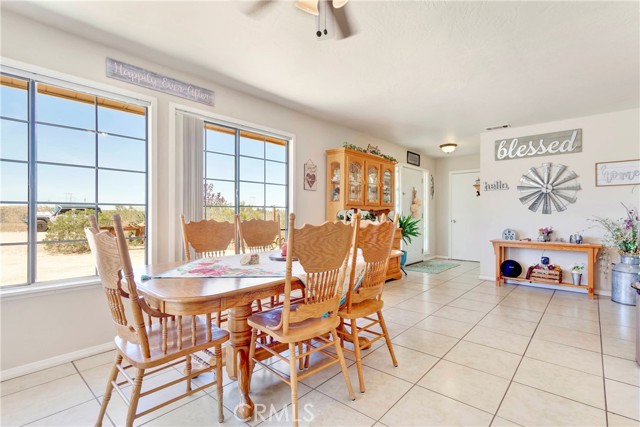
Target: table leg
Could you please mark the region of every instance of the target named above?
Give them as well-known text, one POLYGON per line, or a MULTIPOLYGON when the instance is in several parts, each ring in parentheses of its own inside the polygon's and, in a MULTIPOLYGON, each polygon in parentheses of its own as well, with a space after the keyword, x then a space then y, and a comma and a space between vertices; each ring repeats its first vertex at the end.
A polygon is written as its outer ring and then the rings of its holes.
POLYGON ((588 285, 588 299, 594 299, 594 294, 595 272, 594 265, 596 261, 596 253, 592 248, 588 253, 588 264, 587 268, 588 280, 587 287, 588 285))
POLYGON ((494 245, 494 252, 496 264, 495 274, 496 286, 501 286, 502 283, 501 278, 501 264, 503 261, 503 249, 499 244, 494 242, 493 247, 494 245))
POLYGON ((254 404, 249 395, 251 374, 249 371, 249 355, 251 335, 251 329, 247 322, 247 318, 252 314, 251 304, 229 308, 228 327, 230 334, 230 346, 227 351, 227 361, 226 366, 228 375, 233 378, 237 377, 238 387, 240 395, 239 403, 236 408, 236 415, 243 420, 251 418, 254 410, 254 404))

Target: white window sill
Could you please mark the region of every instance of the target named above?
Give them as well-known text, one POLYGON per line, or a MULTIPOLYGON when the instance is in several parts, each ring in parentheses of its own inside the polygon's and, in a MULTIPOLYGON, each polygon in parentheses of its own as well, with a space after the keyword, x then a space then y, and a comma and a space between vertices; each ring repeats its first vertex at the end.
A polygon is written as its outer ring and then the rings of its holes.
POLYGON ((28 285, 4 289, 0 289, 0 301, 4 301, 16 299, 20 299, 26 297, 37 297, 52 294, 66 292, 78 289, 95 287, 100 285, 100 281, 98 277, 89 277, 81 280, 61 282, 43 285, 28 285))

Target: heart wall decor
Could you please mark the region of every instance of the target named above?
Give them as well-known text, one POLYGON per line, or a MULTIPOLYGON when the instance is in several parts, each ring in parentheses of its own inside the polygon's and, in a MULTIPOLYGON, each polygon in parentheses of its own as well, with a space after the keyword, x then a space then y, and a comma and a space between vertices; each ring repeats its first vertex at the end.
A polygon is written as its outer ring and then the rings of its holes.
POLYGON ((314 164, 310 158, 304 165, 304 190, 313 191, 317 191, 317 165, 314 164))

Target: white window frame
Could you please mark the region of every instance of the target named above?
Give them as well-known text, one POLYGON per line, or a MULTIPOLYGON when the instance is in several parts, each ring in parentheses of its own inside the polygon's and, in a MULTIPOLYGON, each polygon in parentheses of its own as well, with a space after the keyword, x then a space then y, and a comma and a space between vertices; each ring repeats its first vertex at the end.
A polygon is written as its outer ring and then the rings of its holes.
POLYGON ((184 113, 199 117, 205 121, 209 121, 214 123, 270 135, 289 140, 288 146, 288 204, 289 212, 296 212, 296 200, 294 192, 295 184, 293 180, 296 175, 295 157, 296 135, 292 133, 239 119, 210 112, 206 110, 171 102, 169 106, 169 134, 170 142, 169 146, 173 148, 171 155, 174 161, 169 164, 169 175, 176 179, 170 180, 168 190, 170 197, 170 206, 174 206, 174 210, 170 212, 169 222, 173 221, 174 227, 167 227, 168 231, 169 247, 175 250, 169 255, 173 257, 169 261, 182 260, 182 237, 180 225, 180 215, 184 210, 182 193, 183 183, 182 177, 183 151, 181 140, 176 135, 176 122, 177 114, 184 113))
MULTIPOLYGON (((157 177, 157 151, 154 147, 156 143, 157 127, 157 98, 145 95, 118 87, 45 68, 0 56, 0 71, 9 74, 28 79, 32 79, 42 83, 61 86, 74 90, 129 103, 133 101, 147 108, 147 174, 148 178, 147 199, 147 246, 148 262, 157 263, 157 248, 155 244, 158 236, 158 211, 156 207, 158 190, 157 177)), ((4 289, 0 288, 0 297, 4 300, 15 297, 21 297, 25 295, 55 293, 74 288, 99 285, 98 277, 76 279, 71 278, 48 282, 43 284, 36 283, 23 286, 12 287, 4 289)))

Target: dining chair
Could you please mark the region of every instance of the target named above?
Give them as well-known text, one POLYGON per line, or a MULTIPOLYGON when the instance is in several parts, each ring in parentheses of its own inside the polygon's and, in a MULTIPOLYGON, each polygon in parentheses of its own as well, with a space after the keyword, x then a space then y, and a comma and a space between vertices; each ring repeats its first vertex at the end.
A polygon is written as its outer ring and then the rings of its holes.
MULTIPOLYGON (((248 252, 253 253, 268 252, 279 248, 283 242, 281 232, 280 217, 274 208, 272 220, 262 220, 258 219, 242 220, 239 214, 236 217, 236 223, 238 227, 238 234, 242 253, 248 252)), ((264 301, 260 301, 258 307, 257 311, 261 311, 265 308, 272 308, 281 305, 281 295, 277 294, 264 301)), ((304 287, 299 286, 295 288, 304 293, 304 287)))
POLYGON ((116 358, 110 373, 96 425, 102 424, 113 390, 120 395, 128 407, 126 425, 131 427, 135 419, 161 408, 177 400, 201 391, 213 385, 217 386, 218 421, 223 422, 222 359, 220 346, 229 339, 229 332, 211 326, 210 319, 204 321, 197 316, 178 317, 179 321, 150 306, 138 292, 132 268, 130 256, 119 214, 113 216, 115 236, 108 231, 100 231, 95 216, 90 215, 90 227, 84 228, 116 330, 116 358), (151 394, 175 385, 186 381, 186 392, 138 412, 140 400, 151 394), (142 388, 145 378, 167 369, 174 375, 178 372, 172 367, 185 362, 184 375, 143 392, 142 388), (214 370, 216 375, 214 380, 196 388, 192 387, 192 378, 214 370), (200 368, 192 370, 192 361, 196 361, 200 368), (144 312, 150 321, 144 322, 144 312), (125 379, 118 381, 119 376, 125 379))
POLYGON ((224 256, 236 237, 235 223, 224 221, 206 220, 185 222, 184 214, 181 214, 181 219, 183 239, 185 255, 187 261, 200 258, 211 257, 224 256))
POLYGON ((385 339, 394 367, 398 365, 393 348, 382 312, 383 305, 382 294, 386 278, 390 254, 392 249, 394 233, 397 227, 398 215, 391 221, 383 217, 380 222, 366 221, 361 221, 360 214, 356 214, 354 223, 356 231, 353 248, 351 255, 352 259, 348 290, 345 303, 341 307, 338 314, 342 321, 342 327, 338 329, 342 346, 347 339, 353 343, 353 352, 355 356, 359 381, 360 393, 365 392, 361 352, 379 339, 385 339), (362 273, 357 278, 355 268, 358 249, 362 253, 365 263, 365 267, 362 273), (371 339, 364 339, 359 336, 363 332, 375 337, 371 339), (358 326, 357 319, 365 319, 365 326, 358 326), (381 331, 372 329, 375 325, 380 325, 381 331), (349 327, 350 331, 346 330, 345 325, 349 327))
MULTIPOLYGON (((184 247, 185 257, 187 261, 203 258, 224 256, 236 237, 236 229, 235 224, 225 221, 206 220, 185 222, 184 214, 181 214, 181 221, 184 247)), ((215 322, 218 328, 226 319, 226 313, 224 318, 222 312, 217 312, 215 322)))
POLYGON ((250 219, 252 220, 242 220, 240 214, 236 215, 236 222, 238 229, 239 240, 242 253, 251 252, 249 253, 266 252, 279 248, 281 238, 280 215, 274 210, 272 220, 250 219))
POLYGON ((355 399, 343 353, 340 346, 336 330, 340 320, 337 314, 347 267, 349 250, 352 242, 354 226, 340 222, 326 222, 321 225, 305 225, 301 228, 295 228, 295 216, 292 212, 289 217, 284 301, 283 306, 249 316, 248 322, 252 329, 250 353, 250 372, 257 363, 275 374, 291 386, 293 425, 298 426, 298 381, 332 365, 340 363, 350 398, 355 399), (296 303, 292 304, 291 290, 294 279, 292 272, 292 257, 297 257, 304 272, 302 279, 305 283, 306 292, 304 298, 296 303), (262 348, 279 359, 289 364, 289 376, 285 375, 257 359, 256 348, 262 348), (307 372, 298 373, 298 364, 303 368, 303 359, 316 352, 325 355, 330 361, 307 372), (258 332, 268 335, 275 341, 288 345, 288 358, 258 340, 258 332), (326 350, 335 347, 335 354, 326 350))

